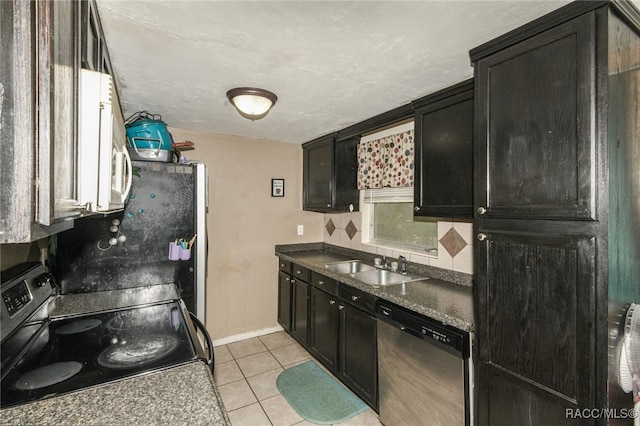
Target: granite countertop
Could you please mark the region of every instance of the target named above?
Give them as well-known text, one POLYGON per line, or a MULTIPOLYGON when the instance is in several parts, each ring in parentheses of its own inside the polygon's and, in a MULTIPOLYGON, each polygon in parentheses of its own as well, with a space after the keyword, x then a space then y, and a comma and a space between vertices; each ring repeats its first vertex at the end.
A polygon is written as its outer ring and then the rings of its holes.
POLYGON ((474 332, 474 323, 473 300, 471 283, 473 279, 469 275, 413 263, 408 264, 410 276, 423 276, 426 279, 398 285, 375 287, 359 281, 347 275, 333 272, 323 266, 327 263, 358 259, 373 265, 374 254, 341 248, 324 243, 313 243, 309 244, 276 245, 275 254, 280 257, 376 296, 380 298, 442 322, 446 324, 468 332, 474 332))
POLYGON ((209 368, 202 361, 195 361, 187 364, 100 386, 86 389, 60 396, 0 410, 0 425, 55 425, 66 424, 99 425, 123 425, 127 424, 152 425, 178 424, 223 426, 231 424, 226 413, 220 396, 216 388, 209 368))

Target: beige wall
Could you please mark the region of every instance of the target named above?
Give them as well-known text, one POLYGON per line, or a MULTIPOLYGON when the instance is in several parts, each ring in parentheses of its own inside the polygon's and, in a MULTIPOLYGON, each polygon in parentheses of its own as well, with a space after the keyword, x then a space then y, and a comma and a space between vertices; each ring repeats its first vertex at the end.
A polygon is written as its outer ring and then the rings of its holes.
POLYGON ((183 153, 187 158, 202 161, 207 165, 209 177, 209 209, 207 217, 209 254, 206 290, 206 326, 214 340, 220 341, 239 334, 255 332, 277 326, 277 263, 274 251, 275 244, 323 241, 323 215, 302 211, 302 150, 300 145, 275 141, 261 140, 171 128, 171 132, 175 142, 192 141, 197 149, 183 153), (271 178, 285 178, 285 198, 271 197, 271 178), (304 225, 304 236, 297 236, 298 224, 304 225))

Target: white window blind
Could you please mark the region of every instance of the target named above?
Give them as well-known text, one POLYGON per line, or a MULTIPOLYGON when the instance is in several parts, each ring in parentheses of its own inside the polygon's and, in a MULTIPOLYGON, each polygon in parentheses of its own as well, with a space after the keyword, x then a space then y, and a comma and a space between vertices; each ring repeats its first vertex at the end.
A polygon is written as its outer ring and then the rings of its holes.
POLYGON ((414 192, 414 187, 405 187, 393 188, 385 188, 369 189, 363 190, 364 194, 364 203, 394 203, 413 202, 414 192))

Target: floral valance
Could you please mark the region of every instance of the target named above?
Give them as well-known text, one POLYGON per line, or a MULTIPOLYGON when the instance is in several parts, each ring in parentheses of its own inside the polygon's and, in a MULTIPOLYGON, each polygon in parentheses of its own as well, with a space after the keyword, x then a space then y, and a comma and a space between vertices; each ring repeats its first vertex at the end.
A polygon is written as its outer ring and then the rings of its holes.
POLYGON ((412 130, 358 144, 358 189, 370 189, 386 187, 400 187, 413 186, 414 180, 414 138, 412 130))

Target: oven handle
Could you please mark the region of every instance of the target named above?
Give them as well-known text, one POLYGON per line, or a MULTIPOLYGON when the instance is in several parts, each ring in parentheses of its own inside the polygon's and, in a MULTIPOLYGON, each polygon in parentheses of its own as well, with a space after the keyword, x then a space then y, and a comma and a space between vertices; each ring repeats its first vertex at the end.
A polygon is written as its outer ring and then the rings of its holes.
POLYGON ((200 330, 205 338, 207 347, 207 351, 209 355, 209 357, 206 362, 210 369, 213 374, 214 368, 214 352, 211 338, 206 328, 203 323, 199 320, 195 314, 189 311, 190 317, 196 329, 196 331, 200 330))

